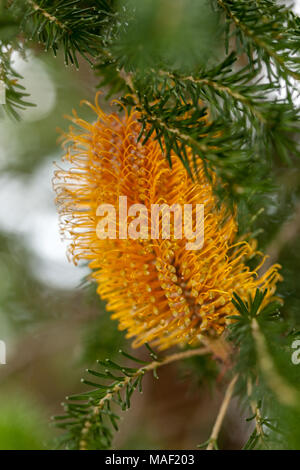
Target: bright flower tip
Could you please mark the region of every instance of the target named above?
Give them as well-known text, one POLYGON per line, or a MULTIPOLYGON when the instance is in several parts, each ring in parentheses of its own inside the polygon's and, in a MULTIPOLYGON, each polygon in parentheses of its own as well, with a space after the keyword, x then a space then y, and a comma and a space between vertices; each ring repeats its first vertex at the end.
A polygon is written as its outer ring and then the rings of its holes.
POLYGON ((78 126, 77 130, 71 126, 65 140, 66 158, 70 163, 70 169, 56 171, 55 187, 63 234, 71 239, 69 253, 75 264, 80 260, 88 260, 92 275, 98 285, 97 292, 107 303, 107 309, 113 312, 112 318, 119 320, 119 328, 127 331, 127 336, 134 339, 133 346, 137 347, 147 342, 162 349, 178 344, 195 344, 203 334, 216 335, 222 333, 228 322, 227 316, 237 314, 231 301, 234 292, 243 297, 254 294, 257 287, 266 289, 265 305, 273 298, 277 282, 282 278, 278 272, 279 265, 272 266, 259 278, 258 271, 265 260, 252 272, 246 264, 247 260, 256 254, 255 245, 242 241, 236 241, 237 226, 234 214, 230 213, 224 205, 218 206, 213 190, 217 178, 212 172, 209 179, 200 159, 197 161, 198 173, 194 181, 188 175, 178 157, 172 155, 172 169, 153 134, 144 145, 137 140, 141 130, 137 112, 126 113, 122 118, 115 114, 106 115, 96 103, 93 108, 98 116, 94 123, 88 123, 74 115, 71 120, 78 126), (171 232, 170 239, 98 239, 96 229, 99 218, 96 213, 98 205, 106 203, 118 208, 119 196, 127 196, 128 204, 143 203, 150 210, 151 204, 204 204, 204 244, 202 249, 187 251, 185 238, 175 239, 171 232))

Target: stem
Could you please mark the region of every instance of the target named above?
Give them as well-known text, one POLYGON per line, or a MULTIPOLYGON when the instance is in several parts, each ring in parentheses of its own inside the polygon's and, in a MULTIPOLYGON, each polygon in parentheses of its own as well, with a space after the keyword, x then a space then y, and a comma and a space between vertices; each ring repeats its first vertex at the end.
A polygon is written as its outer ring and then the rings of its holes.
POLYGON ((213 427, 211 435, 209 439, 209 443, 206 449, 207 450, 213 450, 215 447, 220 430, 225 416, 230 402, 233 394, 235 385, 238 378, 238 374, 236 374, 231 381, 228 386, 225 393, 224 398, 218 413, 217 418, 213 427))

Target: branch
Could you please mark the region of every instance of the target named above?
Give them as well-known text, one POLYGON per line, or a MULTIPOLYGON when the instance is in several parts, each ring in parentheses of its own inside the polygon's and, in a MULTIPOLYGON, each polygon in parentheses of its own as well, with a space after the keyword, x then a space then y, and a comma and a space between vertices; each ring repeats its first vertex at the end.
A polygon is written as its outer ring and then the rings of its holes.
POLYGON ((209 440, 206 450, 212 450, 216 448, 217 440, 223 421, 225 416, 234 391, 234 388, 238 378, 238 374, 236 374, 230 382, 226 390, 223 401, 220 408, 209 440))
POLYGON ((176 128, 172 128, 167 125, 163 120, 156 116, 155 117, 146 110, 143 104, 139 99, 136 93, 133 92, 134 88, 135 88, 132 79, 132 74, 123 72, 125 71, 121 69, 120 75, 123 79, 130 90, 131 90, 130 95, 133 99, 135 103, 135 106, 139 107, 144 112, 146 117, 149 124, 157 124, 166 131, 178 137, 181 141, 185 142, 190 145, 196 147, 200 152, 205 153, 212 150, 208 146, 199 142, 190 136, 186 134, 182 133, 176 128))
POLYGON ((287 245, 299 235, 300 229, 300 202, 298 202, 295 207, 294 213, 291 219, 289 219, 281 225, 280 229, 277 234, 268 247, 268 255, 269 255, 263 268, 261 271, 262 274, 273 264, 277 262, 281 251, 283 247, 287 245))
POLYGON ((250 400, 250 405, 255 421, 256 436, 265 444, 264 437, 264 433, 262 423, 263 422, 260 410, 258 405, 256 401, 252 398, 252 394, 253 388, 251 379, 248 376, 247 385, 247 393, 250 400))
POLYGON ((73 33, 72 32, 67 26, 67 25, 58 20, 58 18, 52 14, 51 14, 45 10, 46 9, 40 7, 37 3, 32 0, 26 0, 28 4, 32 7, 34 11, 38 11, 39 12, 49 21, 53 23, 53 22, 62 29, 69 32, 69 33, 73 33))

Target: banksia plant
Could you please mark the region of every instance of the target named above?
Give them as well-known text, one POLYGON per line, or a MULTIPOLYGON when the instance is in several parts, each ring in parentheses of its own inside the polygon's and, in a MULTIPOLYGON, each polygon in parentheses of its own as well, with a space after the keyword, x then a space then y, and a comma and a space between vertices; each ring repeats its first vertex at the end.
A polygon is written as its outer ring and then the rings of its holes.
MULTIPOLYGON (((207 418, 188 432, 192 440, 176 441, 176 445, 212 449, 233 447, 247 449, 300 449, 300 338, 298 273, 300 268, 298 235, 299 231, 299 17, 294 7, 275 0, 150 0, 146 1, 130 0, 9 0, 0 3, 0 110, 12 120, 26 118, 27 107, 33 105, 14 61, 44 54, 57 56, 55 71, 62 74, 57 87, 57 107, 49 117, 42 106, 44 125, 26 124, 45 155, 56 153, 54 188, 58 213, 57 230, 68 243, 68 260, 89 269, 83 284, 69 293, 48 287, 58 312, 69 311, 67 329, 61 329, 88 367, 82 381, 87 388, 65 398, 63 414, 53 417, 58 433, 57 445, 66 449, 110 449, 116 446, 114 439, 122 413, 135 405, 134 393, 150 387, 143 379, 149 373, 158 379, 168 365, 178 363, 188 382, 224 392, 218 412, 199 392, 192 413, 203 399, 200 420, 207 409, 214 423, 211 430, 204 429, 207 418), (62 131, 63 153, 55 138, 49 138, 49 129, 61 125, 62 114, 70 114, 71 104, 64 101, 72 88, 72 77, 79 77, 75 108, 82 100, 89 106, 79 115, 74 109, 69 130, 62 131), (88 332, 79 348, 77 336, 70 333, 80 315, 76 333, 88 332), (234 397, 237 410, 226 423, 224 419, 234 397), (234 436, 229 427, 241 428, 241 438, 234 436), (70 64, 81 70, 72 74, 70 64)), ((14 319, 25 316, 33 302, 40 318, 40 306, 48 307, 35 273, 26 284, 28 258, 7 299, 11 299, 25 284, 26 306, 11 301, 14 319), (28 297, 27 285, 33 286, 28 297)), ((151 410, 142 423, 132 420, 128 429, 121 428, 121 447, 139 446, 153 409, 162 414, 158 396, 149 391, 141 403, 151 410)), ((183 429, 179 412, 186 405, 182 394, 168 378, 164 397, 180 395, 174 408, 178 414, 172 424, 183 429)), ((9 239, 4 247, 5 265, 10 245, 15 261, 15 244, 9 239)), ((26 171, 11 158, 6 171, 26 171)), ((145 442, 145 446, 164 447, 157 441, 145 442)), ((33 160, 31 148, 23 152, 33 160)), ((61 383, 61 373, 52 383, 61 383)))
MULTIPOLYGON (((128 338, 134 337, 133 347, 148 343, 164 349, 177 344, 192 344, 199 343, 203 334, 218 335, 222 333, 235 309, 231 301, 234 291, 242 297, 253 296, 257 288, 267 289, 264 304, 272 300, 280 276, 275 265, 269 268, 262 276, 257 275, 265 259, 252 271, 245 264, 248 259, 255 256, 255 244, 237 239, 237 225, 234 214, 223 204, 219 205, 214 191, 216 176, 213 170, 207 173, 201 161, 197 161, 197 173, 190 177, 176 155, 171 153, 171 168, 164 156, 164 143, 151 136, 143 146, 139 139, 141 128, 138 112, 132 111, 129 115, 105 114, 97 104, 93 107, 97 115, 95 123, 89 124, 75 115, 72 120, 78 128, 71 127, 65 138, 66 153, 64 158, 70 163, 68 171, 56 171, 55 187, 63 232, 67 238, 71 237, 69 252, 75 263, 79 260, 87 260, 98 286, 97 292, 107 303, 107 309, 114 312, 111 318, 119 320, 120 328, 128 330, 128 338), (143 235, 141 226, 134 240, 127 237, 128 227, 135 218, 133 214, 120 222, 119 203, 120 196, 126 199, 129 208, 134 204, 143 204, 139 217, 145 217, 146 228, 151 227, 151 207, 156 204, 162 212, 162 220, 155 240, 150 233, 143 235), (185 204, 195 211, 190 213, 192 233, 196 233, 196 204, 204 204, 203 241, 200 248, 186 248, 189 241, 185 236, 176 238, 176 218, 182 218, 182 210, 185 204), (99 239, 97 232, 97 227, 102 218, 97 211, 101 204, 111 204, 116 210, 117 226, 112 238, 99 239), (171 221, 169 208, 175 205, 179 211, 171 221), (166 217, 171 225, 164 234, 166 217)), ((192 161, 192 150, 187 148, 188 156, 192 161)), ((183 220, 178 220, 181 236, 183 220)))

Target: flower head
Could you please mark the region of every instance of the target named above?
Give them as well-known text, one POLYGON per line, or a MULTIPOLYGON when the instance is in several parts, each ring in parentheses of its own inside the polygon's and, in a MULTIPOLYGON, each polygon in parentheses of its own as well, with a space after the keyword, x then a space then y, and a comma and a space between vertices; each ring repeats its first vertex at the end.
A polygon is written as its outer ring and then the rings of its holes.
MULTIPOLYGON (((70 170, 57 170, 55 185, 63 232, 71 237, 69 252, 75 264, 78 260, 87 260, 97 283, 97 292, 107 303, 107 309, 113 312, 112 318, 118 320, 120 329, 127 329, 127 337, 134 337, 133 347, 148 342, 162 349, 177 344, 193 343, 203 334, 218 335, 224 330, 228 316, 235 312, 231 300, 234 291, 242 297, 251 294, 259 287, 267 289, 266 302, 273 296, 280 276, 276 265, 271 267, 259 278, 257 272, 263 262, 252 272, 246 264, 247 259, 256 255, 255 246, 244 241, 236 240, 237 226, 234 215, 223 204, 219 205, 213 191, 217 176, 211 171, 208 176, 200 159, 197 163, 198 172, 194 180, 189 176, 177 156, 171 154, 172 168, 168 163, 157 140, 153 134, 144 145, 138 139, 141 129, 136 110, 122 117, 116 114, 106 115, 96 103, 93 107, 98 117, 94 123, 85 122, 74 114, 72 120, 79 128, 70 127, 65 143, 66 153, 64 158, 70 162, 70 170), (140 203, 150 210, 152 204, 193 204, 204 204, 204 244, 200 250, 186 250, 187 238, 177 239, 174 234, 175 219, 171 221, 171 231, 168 239, 158 238, 119 239, 121 227, 117 223, 115 239, 100 239, 97 235, 97 225, 100 219, 97 210, 100 204, 110 204, 116 208, 118 220, 119 196, 127 196, 128 205, 140 203)), ((131 217, 126 222, 129 226, 131 217)))

